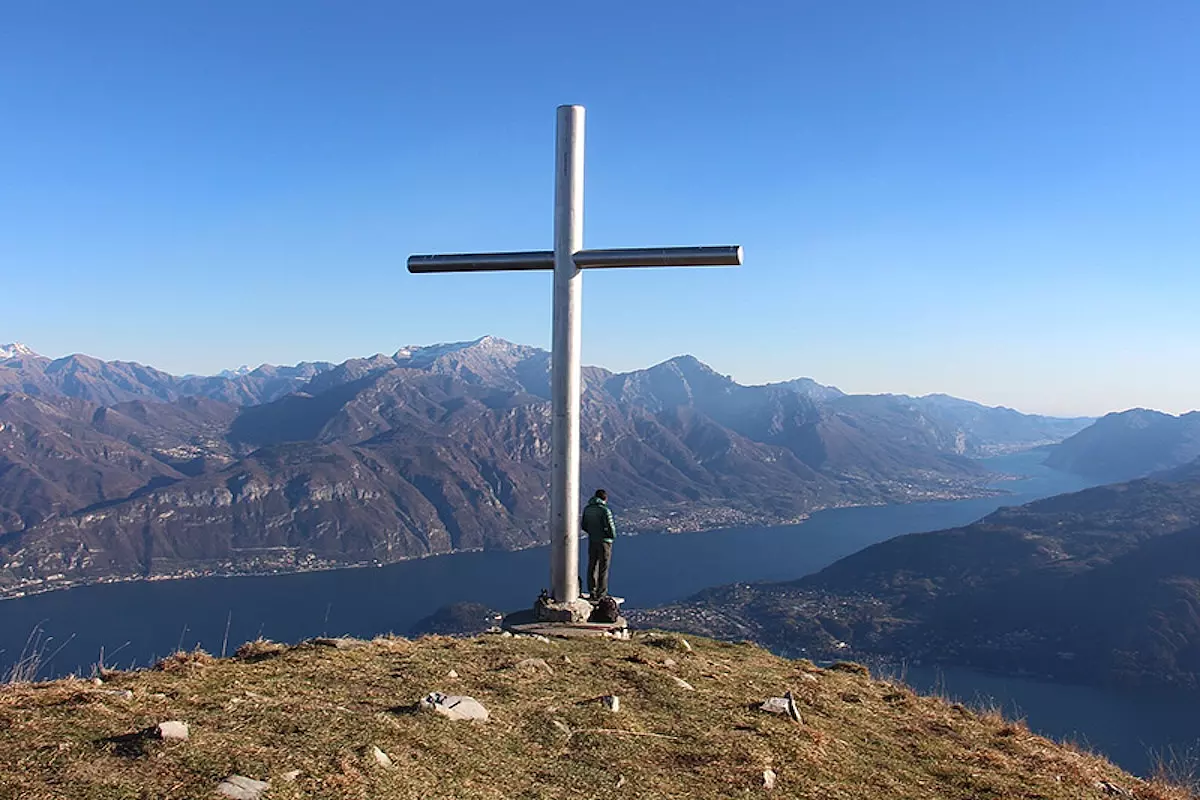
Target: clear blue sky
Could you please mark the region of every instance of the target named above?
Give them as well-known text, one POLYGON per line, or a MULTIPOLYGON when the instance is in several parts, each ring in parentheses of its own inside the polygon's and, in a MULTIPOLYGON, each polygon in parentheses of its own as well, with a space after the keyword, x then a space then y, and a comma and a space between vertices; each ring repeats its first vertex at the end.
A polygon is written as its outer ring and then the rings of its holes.
POLYGON ((471 339, 487 333, 534 345, 549 345, 549 275, 409 276, 403 266, 408 253, 550 247, 554 106, 587 105, 586 246, 742 243, 748 260, 743 269, 590 273, 585 278, 585 360, 629 370, 687 351, 745 383, 808 375, 851 391, 944 392, 1032 411, 1091 414, 1139 405, 1179 412, 1200 406, 1200 7, 1196 0, 1019 0, 922 2, 638 3, 160 2, 7 0, 0 9, 0 343, 17 339, 52 357, 76 352, 148 363, 178 373, 392 352, 402 345, 471 339))

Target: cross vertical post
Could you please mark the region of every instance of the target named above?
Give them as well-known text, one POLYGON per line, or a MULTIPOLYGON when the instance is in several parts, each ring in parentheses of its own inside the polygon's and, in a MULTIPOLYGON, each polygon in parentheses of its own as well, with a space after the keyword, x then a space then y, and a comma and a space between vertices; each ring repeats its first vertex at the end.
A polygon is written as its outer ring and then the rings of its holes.
POLYGON ((580 622, 587 620, 592 606, 579 597, 580 465, 582 270, 639 267, 740 266, 743 248, 735 245, 723 246, 583 249, 584 107, 576 105, 558 106, 556 118, 554 249, 537 251, 410 255, 407 269, 414 274, 541 270, 553 270, 553 315, 551 377, 550 383, 552 416, 550 508, 551 580, 552 605, 536 604, 535 609, 544 620, 580 622))
POLYGON ((559 602, 572 602, 580 596, 578 582, 580 506, 580 442, 582 273, 574 261, 583 244, 583 195, 585 128, 585 108, 577 105, 564 105, 557 108, 554 233, 552 384, 552 463, 550 532, 552 553, 551 564, 552 597, 559 602))

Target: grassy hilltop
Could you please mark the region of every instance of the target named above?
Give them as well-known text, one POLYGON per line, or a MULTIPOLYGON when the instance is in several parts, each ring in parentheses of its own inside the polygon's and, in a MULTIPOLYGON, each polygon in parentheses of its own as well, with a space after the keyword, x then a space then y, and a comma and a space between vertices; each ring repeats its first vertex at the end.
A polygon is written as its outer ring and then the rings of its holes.
POLYGON ((253 642, 229 660, 180 653, 148 671, 105 673, 102 684, 81 678, 0 687, 0 798, 215 798, 217 785, 231 773, 272 782, 261 798, 650 798, 807 797, 829 800, 868 798, 1185 798, 1181 790, 1140 780, 1093 755, 1055 744, 994 713, 976 712, 870 677, 857 664, 821 669, 809 662, 784 660, 752 645, 683 639, 670 634, 638 634, 630 641, 601 640, 544 641, 524 637, 322 640, 291 647, 253 642), (491 712, 487 723, 454 721, 417 709, 418 700, 431 691, 473 696, 491 712), (802 721, 757 710, 758 703, 792 689, 802 721), (164 740, 146 732, 171 719, 188 723, 187 740, 164 740), (618 694, 619 710, 610 712, 598 699, 618 694))

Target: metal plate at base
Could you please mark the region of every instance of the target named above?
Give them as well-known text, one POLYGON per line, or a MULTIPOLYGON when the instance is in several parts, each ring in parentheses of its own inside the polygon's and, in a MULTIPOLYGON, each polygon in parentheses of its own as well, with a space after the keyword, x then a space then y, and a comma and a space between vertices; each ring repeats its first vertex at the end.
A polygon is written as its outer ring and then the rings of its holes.
POLYGON ((514 612, 506 615, 501 624, 502 628, 515 634, 539 635, 562 638, 575 638, 601 636, 608 636, 628 629, 627 621, 621 616, 614 623, 594 623, 590 622, 580 623, 546 622, 538 620, 534 611, 530 609, 514 612))

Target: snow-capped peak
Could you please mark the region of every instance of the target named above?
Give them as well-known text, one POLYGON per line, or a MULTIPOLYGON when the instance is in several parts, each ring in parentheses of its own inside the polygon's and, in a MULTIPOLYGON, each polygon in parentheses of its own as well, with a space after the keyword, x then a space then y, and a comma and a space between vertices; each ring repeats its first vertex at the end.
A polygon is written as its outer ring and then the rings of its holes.
POLYGON ((18 342, 0 345, 0 360, 5 360, 22 356, 33 356, 37 354, 29 347, 18 342))

